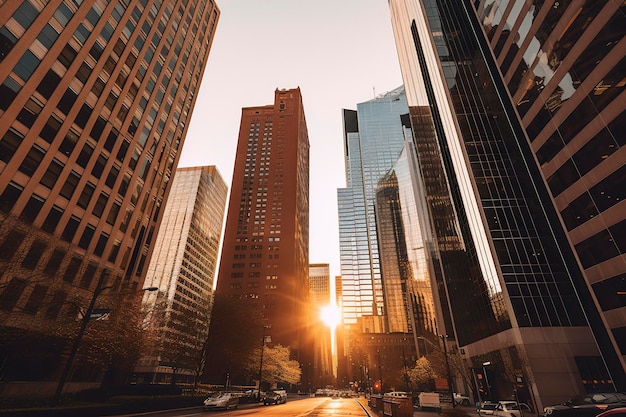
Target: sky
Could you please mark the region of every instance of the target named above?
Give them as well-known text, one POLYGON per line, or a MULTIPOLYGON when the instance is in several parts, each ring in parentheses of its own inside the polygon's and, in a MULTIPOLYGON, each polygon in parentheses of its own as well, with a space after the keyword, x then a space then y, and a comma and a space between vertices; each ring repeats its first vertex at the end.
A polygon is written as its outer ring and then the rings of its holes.
POLYGON ((356 105, 403 85, 391 27, 388 3, 383 0, 216 0, 221 13, 178 167, 215 165, 230 189, 242 107, 273 105, 275 90, 300 87, 310 142, 310 244, 309 263, 329 263, 331 278, 340 274, 337 199, 337 189, 346 187, 343 141, 342 109, 357 109, 356 105))

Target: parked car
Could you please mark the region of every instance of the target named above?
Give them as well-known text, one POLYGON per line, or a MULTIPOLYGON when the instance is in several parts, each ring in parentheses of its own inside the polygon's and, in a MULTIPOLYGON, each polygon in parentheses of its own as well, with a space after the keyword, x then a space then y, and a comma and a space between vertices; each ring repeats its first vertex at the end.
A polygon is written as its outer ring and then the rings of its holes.
POLYGON ((496 408, 498 404, 497 402, 485 401, 479 405, 477 412, 479 416, 490 416, 494 414, 495 408, 496 408))
POLYGON ((572 399, 562 404, 550 406, 544 408, 544 416, 549 417, 594 417, 605 411, 613 409, 626 407, 626 394, 620 393, 595 393, 580 396, 572 399))
POLYGON ((608 410, 603 412, 597 416, 595 417, 626 417, 626 407, 620 407, 611 409, 608 410))
POLYGON ((464 406, 469 406, 471 403, 469 397, 463 395, 459 393, 454 393, 454 400, 455 404, 460 404, 464 406))
POLYGON ((237 410, 239 402, 239 396, 234 393, 226 392, 219 392, 210 396, 204 401, 204 405, 203 407, 205 411, 211 410, 222 409, 227 410, 232 408, 237 410))
POLYGON ((384 397, 399 398, 407 398, 408 396, 407 392, 401 391, 393 391, 385 393, 384 392, 384 397))
POLYGON ((493 412, 493 416, 502 417, 536 417, 536 415, 532 409, 527 404, 523 403, 519 403, 515 401, 499 401, 496 406, 493 412))
POLYGON ((266 405, 270 405, 275 404, 273 405, 281 404, 285 402, 286 402, 286 394, 284 399, 280 392, 270 391, 265 396, 263 400, 263 404, 266 405))
POLYGON ((283 389, 275 389, 273 391, 281 396, 281 401, 282 403, 286 403, 287 401, 287 391, 283 389))

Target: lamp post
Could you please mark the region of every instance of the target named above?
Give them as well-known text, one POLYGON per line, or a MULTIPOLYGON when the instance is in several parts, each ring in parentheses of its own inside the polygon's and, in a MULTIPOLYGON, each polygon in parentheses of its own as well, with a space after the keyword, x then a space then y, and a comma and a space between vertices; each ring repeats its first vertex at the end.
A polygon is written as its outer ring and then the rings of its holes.
MULTIPOLYGON (((73 345, 62 373, 55 392, 54 403, 58 404, 63 391, 64 386, 67 381, 74 360, 81 343, 84 334, 92 315, 97 298, 104 290, 112 288, 112 286, 103 286, 105 278, 105 274, 101 274, 95 288, 88 306, 83 315, 78 333, 75 338, 73 345)), ((143 289, 141 291, 155 291, 159 289, 156 287, 151 287, 143 289)))
POLYGON ((489 383, 488 377, 486 371, 486 367, 492 364, 490 361, 487 361, 482 363, 483 369, 483 373, 487 390, 488 399, 491 400, 491 389, 489 383))
MULTIPOLYGON (((264 325, 263 328, 262 339, 261 354, 260 358, 259 379, 259 400, 260 398, 261 392, 262 378, 263 360, 264 352, 264 348, 266 341, 266 335, 265 333, 266 329, 271 328, 271 325, 264 325)), ((270 343, 271 341, 271 335, 270 337, 270 343)))
POLYGON ((442 335, 440 335, 443 345, 443 351, 445 359, 446 366, 448 379, 448 384, 449 392, 451 396, 452 406, 455 407, 456 403, 454 399, 454 390, 452 384, 452 377, 450 369, 449 360, 447 350, 446 338, 449 336, 446 334, 442 335))

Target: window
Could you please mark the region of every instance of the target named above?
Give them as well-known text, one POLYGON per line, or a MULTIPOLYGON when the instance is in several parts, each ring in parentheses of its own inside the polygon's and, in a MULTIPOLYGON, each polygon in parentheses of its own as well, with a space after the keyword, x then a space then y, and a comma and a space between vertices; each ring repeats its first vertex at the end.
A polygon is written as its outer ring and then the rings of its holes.
POLYGON ((22 233, 14 230, 10 230, 6 235, 4 240, 0 246, 0 260, 5 261, 11 260, 13 256, 20 246, 25 237, 26 236, 22 233))
POLYGON ((71 216, 62 234, 62 239, 68 242, 71 242, 77 230, 78 226, 80 222, 80 219, 74 216, 71 216))
POLYGON ((49 306, 45 313, 45 317, 51 319, 56 319, 66 299, 67 295, 64 291, 57 290, 50 301, 49 306))
POLYGON ((33 242, 33 243, 21 263, 22 267, 32 270, 35 269, 36 266, 46 249, 46 245, 44 241, 37 240, 33 242))
POLYGON ((54 115, 51 115, 47 122, 41 130, 39 136, 43 139, 48 143, 52 143, 62 124, 62 120, 61 120, 54 115))
POLYGON ((101 193, 93 209, 93 213, 96 217, 100 218, 102 215, 107 202, 109 198, 108 194, 102 193, 101 193))
POLYGON ((74 192, 79 181, 79 175, 73 170, 68 177, 59 194, 64 197, 69 200, 70 200, 74 192))
POLYGON ((37 39, 40 43, 48 49, 50 49, 60 34, 55 30, 53 26, 48 23, 42 30, 38 36, 37 39))
POLYGON ((0 160, 4 162, 8 163, 14 155, 21 143, 24 138, 22 134, 12 128, 8 130, 0 141, 0 160))
POLYGON ((63 213, 62 209, 56 206, 53 206, 47 216, 42 226, 43 230, 49 233, 54 233, 55 229, 58 224, 63 213))
POLYGON ((80 153, 76 161, 76 163, 80 166, 84 168, 86 167, 92 154, 94 150, 94 148, 91 144, 87 143, 86 142, 80 153))
POLYGON ((70 261, 67 267, 63 276, 63 280, 69 283, 73 283, 79 271, 81 263, 82 263, 82 259, 77 257, 73 257, 70 261))
POLYGON ((10 182, 7 186, 3 192, 0 196, 0 211, 5 213, 9 213, 17 201, 21 194, 23 188, 17 184, 10 182))
POLYGON ((84 209, 86 209, 89 204, 91 198, 93 194, 95 189, 95 185, 91 184, 92 183, 87 182, 84 187, 82 192, 77 202, 78 206, 84 209))
POLYGON ((59 55, 57 59, 65 68, 69 69, 69 68, 74 61, 77 55, 77 51, 72 48, 69 44, 66 44, 65 46, 59 55))
POLYGON ((49 276, 53 277, 56 273, 62 263, 66 253, 60 249, 55 249, 49 259, 44 269, 44 273, 49 276))
POLYGON ((87 62, 83 62, 78 70, 76 74, 76 78, 77 78, 84 84, 86 83, 93 70, 93 69, 87 62))
POLYGON ((13 18, 25 29, 29 28, 32 23, 36 18, 39 14, 38 10, 27 0, 25 0, 13 15, 13 18))
POLYGON ((4 290, 0 296, 0 310, 7 311, 12 311, 15 305, 21 296, 26 286, 26 281, 22 279, 14 278, 7 284, 4 290))
POLYGON ((28 222, 33 223, 40 211, 44 203, 44 199, 34 194, 33 195, 25 206, 20 215, 20 219, 24 220, 28 222))
POLYGON ((18 170, 29 176, 33 175, 41 163, 44 156, 44 151, 35 145, 31 149, 27 155, 24 159, 18 170))
POLYGON ((29 298, 26 304, 23 309, 25 313, 35 315, 42 304, 44 298, 48 290, 48 287, 43 285, 37 284, 31 293, 29 298))

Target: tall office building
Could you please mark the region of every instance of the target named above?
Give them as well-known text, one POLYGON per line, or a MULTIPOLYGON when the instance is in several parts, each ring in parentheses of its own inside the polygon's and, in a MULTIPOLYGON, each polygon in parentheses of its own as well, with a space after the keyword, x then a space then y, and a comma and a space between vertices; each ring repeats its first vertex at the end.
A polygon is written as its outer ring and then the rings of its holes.
POLYGON ((157 287, 159 292, 145 292, 143 299, 143 309, 148 313, 145 322, 151 337, 150 342, 145 346, 135 370, 139 383, 171 383, 173 377, 178 382, 193 383, 202 370, 204 349, 208 333, 217 260, 227 196, 227 186, 215 166, 177 168, 156 240, 153 255, 149 264, 145 283, 146 287, 157 287))
POLYGON ((307 369, 310 365, 307 336, 309 321, 309 262, 309 144, 306 122, 300 89, 276 89, 272 105, 243 108, 217 283, 215 305, 209 333, 209 352, 206 378, 211 382, 222 382, 229 378, 234 383, 250 383, 250 379, 240 369, 246 364, 231 357, 244 347, 234 339, 242 336, 239 331, 228 335, 213 328, 232 321, 232 315, 219 316, 217 312, 229 305, 238 305, 250 312, 247 321, 260 320, 259 325, 249 331, 255 333, 254 341, 269 340, 291 348, 292 356, 304 366, 303 385, 310 382, 307 369), (223 300, 225 306, 218 305, 223 300))
MULTIPOLYGON (((579 266, 582 256, 576 257, 561 221, 534 155, 534 150, 498 70, 492 51, 472 4, 482 5, 487 17, 500 2, 390 0, 390 8, 402 74, 406 89, 414 140, 425 193, 424 202, 432 227, 430 239, 435 243, 429 255, 442 299, 447 300, 438 323, 440 333, 454 339, 467 366, 473 373, 483 399, 503 398, 511 394, 514 386, 521 399, 531 401, 537 410, 550 403, 558 403, 576 392, 621 389, 625 386, 623 368, 579 266)), ((584 3, 532 2, 533 12, 523 15, 524 26, 547 42, 536 39, 517 58, 537 54, 537 71, 559 62, 545 55, 557 36, 564 34, 584 3)), ((619 19, 621 3, 603 2, 619 19)), ((583 37, 593 37, 599 25, 588 25, 583 37)), ((526 35, 524 30, 510 31, 512 42, 526 35)), ((530 7, 530 2, 507 2, 510 8, 530 7)), ((619 253, 619 237, 608 239, 619 253)), ((607 26, 607 33, 620 39, 613 26, 607 26)), ((571 27, 575 33, 585 25, 571 27)), ((497 20, 502 16, 494 11, 493 18, 497 20)), ((582 49, 572 48, 579 55, 582 49)))
POLYGON ((327 385, 334 385, 333 354, 332 350, 331 331, 332 331, 322 319, 321 315, 322 309, 331 304, 330 269, 329 264, 310 264, 309 269, 309 285, 310 291, 309 296, 312 319, 312 333, 316 335, 313 341, 312 384, 316 387, 324 387, 327 385))
POLYGON ((385 308, 376 227, 375 199, 377 184, 387 173, 397 159, 404 146, 405 134, 400 116, 409 112, 403 86, 373 99, 357 105, 357 110, 343 110, 344 132, 344 148, 346 164, 346 188, 338 189, 339 234, 340 244, 340 264, 342 280, 342 307, 344 324, 354 326, 361 317, 365 332, 387 332, 388 325, 385 321, 386 312, 385 308))
MULTIPOLYGON (((34 338, 63 322, 68 326, 64 337, 75 337, 77 308, 86 306, 104 288, 120 297, 141 289, 169 190, 208 57, 219 12, 213 1, 154 0, 109 2, 102 0, 69 1, 61 0, 39 1, 22 0, 0 2, 0 263, 0 322, 3 335, 17 334, 16 339, 4 338, 2 344, 3 380, 57 380, 66 352, 64 343, 31 344, 28 353, 19 347, 24 333, 34 338)), ((99 378, 99 364, 85 372, 75 368, 74 378, 85 381, 99 378)))
POLYGON ((506 6, 497 2, 483 1, 477 5, 477 12, 505 82, 526 132, 570 241, 575 251, 602 318, 596 325, 607 327, 610 342, 620 354, 622 370, 626 368, 626 265, 624 261, 626 221, 625 199, 626 159, 624 131, 626 127, 625 91, 626 81, 626 6, 623 2, 603 1, 526 3, 519 1, 506 6))

